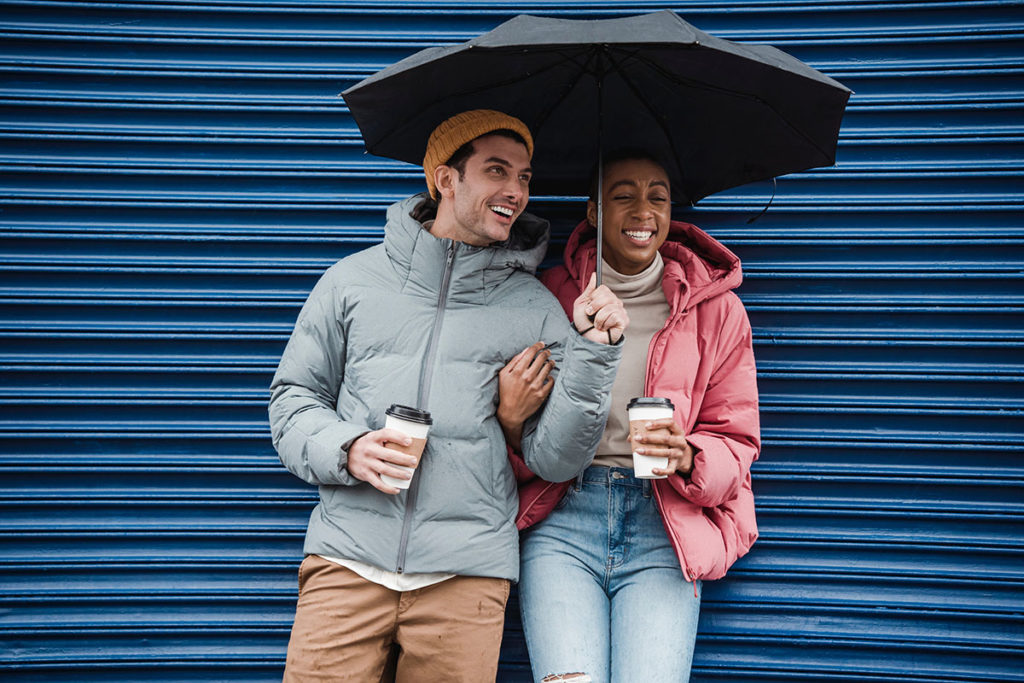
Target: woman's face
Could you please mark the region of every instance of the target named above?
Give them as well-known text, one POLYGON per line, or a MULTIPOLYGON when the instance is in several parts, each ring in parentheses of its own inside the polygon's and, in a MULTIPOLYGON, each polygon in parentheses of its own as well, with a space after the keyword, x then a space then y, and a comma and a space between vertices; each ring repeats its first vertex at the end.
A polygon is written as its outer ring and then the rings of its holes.
MULTIPOLYGON (((671 217, 671 196, 668 176, 659 164, 643 159, 629 159, 613 162, 604 169, 603 184, 603 259, 617 272, 628 275, 637 274, 649 266, 667 236, 671 217)), ((597 202, 588 201, 588 220, 593 226, 597 224, 597 202)))

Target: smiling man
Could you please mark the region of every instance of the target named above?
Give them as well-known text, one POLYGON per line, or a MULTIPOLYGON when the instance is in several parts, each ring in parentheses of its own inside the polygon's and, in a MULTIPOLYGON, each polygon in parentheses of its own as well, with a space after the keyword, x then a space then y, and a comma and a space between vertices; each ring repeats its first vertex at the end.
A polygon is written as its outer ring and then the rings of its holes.
POLYGON ((310 518, 299 576, 299 599, 287 655, 285 681, 378 681, 391 645, 400 648, 397 681, 494 681, 509 588, 519 572, 516 484, 497 413, 499 374, 511 357, 522 360, 515 371, 549 396, 543 409, 524 423, 518 419, 513 435, 532 471, 554 482, 571 479, 588 466, 604 426, 627 319, 622 303, 605 287, 587 289, 574 304, 581 316, 593 316, 593 327, 581 335, 570 326, 557 300, 532 276, 547 248, 548 224, 527 213, 533 144, 529 129, 520 120, 491 110, 473 110, 441 122, 428 141, 423 164, 430 196, 417 195, 389 207, 383 243, 338 262, 322 276, 300 313, 271 387, 270 420, 275 448, 288 470, 319 489, 320 499, 310 518), (432 422, 423 455, 413 475, 398 467, 414 465, 415 459, 390 446, 407 444, 406 435, 384 427, 386 409, 394 403, 429 411, 432 422), (540 346, 559 341, 558 373, 551 373, 551 352, 540 346), (392 487, 382 476, 412 480, 407 491, 392 487))

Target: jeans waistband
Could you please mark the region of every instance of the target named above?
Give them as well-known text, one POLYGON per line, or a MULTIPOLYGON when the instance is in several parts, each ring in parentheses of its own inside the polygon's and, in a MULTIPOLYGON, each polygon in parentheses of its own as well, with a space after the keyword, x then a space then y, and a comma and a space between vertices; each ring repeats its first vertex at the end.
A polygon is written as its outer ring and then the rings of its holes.
POLYGON ((641 489, 644 496, 651 496, 652 479, 639 479, 634 476, 634 470, 630 468, 597 466, 590 466, 577 476, 575 484, 577 491, 585 484, 597 484, 605 486, 621 486, 641 489))

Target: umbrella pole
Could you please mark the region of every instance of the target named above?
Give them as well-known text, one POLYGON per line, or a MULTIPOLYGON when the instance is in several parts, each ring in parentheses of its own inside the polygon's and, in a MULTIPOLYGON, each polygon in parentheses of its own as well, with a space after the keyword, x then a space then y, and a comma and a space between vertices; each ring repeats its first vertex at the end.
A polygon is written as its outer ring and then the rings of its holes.
POLYGON ((599 150, 597 170, 598 181, 597 186, 597 249, 596 272, 596 283, 598 287, 602 284, 603 258, 603 161, 599 150))
POLYGON ((603 124, 603 96, 602 87, 603 75, 598 77, 597 85, 598 105, 598 121, 597 142, 598 150, 597 173, 597 227, 596 285, 601 287, 603 276, 603 146, 602 142, 603 124))

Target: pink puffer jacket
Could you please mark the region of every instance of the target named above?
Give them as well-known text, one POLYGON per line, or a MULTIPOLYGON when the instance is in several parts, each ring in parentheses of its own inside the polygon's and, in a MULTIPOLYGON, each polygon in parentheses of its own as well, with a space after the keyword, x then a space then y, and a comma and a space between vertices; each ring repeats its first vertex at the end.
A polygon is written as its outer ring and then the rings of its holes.
MULTIPOLYGON (((675 406, 675 420, 683 426, 695 451, 694 467, 688 479, 678 474, 654 483, 655 499, 687 580, 720 578, 752 545, 758 536, 749 468, 760 450, 758 402, 750 324, 741 302, 732 291, 743 280, 739 259, 711 236, 691 224, 672 221, 669 236, 660 250, 666 266, 662 284, 672 312, 664 328, 653 337, 648 353, 646 395, 668 397, 675 406)), ((584 222, 571 235, 565 251, 565 264, 545 272, 541 280, 557 296, 568 314, 594 269, 596 258, 595 231, 584 222)), ((516 454, 509 455, 520 483, 519 529, 524 529, 548 516, 570 485, 550 483, 535 477, 516 454)))

